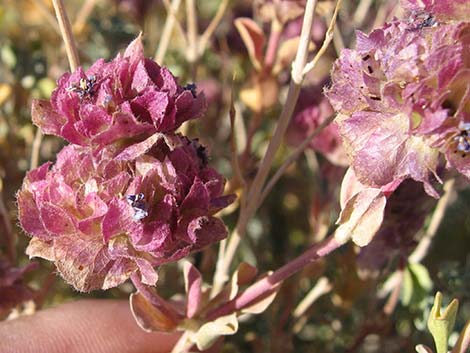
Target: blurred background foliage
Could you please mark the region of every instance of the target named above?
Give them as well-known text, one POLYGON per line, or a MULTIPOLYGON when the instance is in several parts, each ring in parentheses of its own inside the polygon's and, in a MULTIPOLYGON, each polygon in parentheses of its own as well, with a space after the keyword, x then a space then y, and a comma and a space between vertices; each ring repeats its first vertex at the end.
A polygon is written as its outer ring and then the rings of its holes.
MULTIPOLYGON (((407 266, 403 259, 395 258, 375 275, 363 277, 357 267, 357 249, 350 244, 318 263, 312 265, 285 283, 275 302, 264 314, 245 318, 237 335, 226 338, 225 352, 413 352, 417 342, 433 346, 425 324, 436 290, 445 293, 445 302, 454 297, 462 301, 455 330, 459 331, 470 316, 470 258, 469 254, 470 212, 470 190, 461 190, 448 210, 430 252, 421 264, 407 266), (298 319, 290 314, 322 275, 329 279, 333 289, 321 298, 298 319), (397 268, 402 274, 400 297, 393 313, 383 314, 387 299, 378 295, 385 281, 397 268)), ((30 169, 34 144, 40 142, 39 163, 53 159, 64 143, 52 136, 40 138, 30 120, 31 98, 48 98, 58 77, 69 68, 51 3, 45 0, 1 0, 0 5, 0 145, 1 213, 0 236, 2 255, 18 267, 29 262, 23 253, 29 239, 17 227, 15 197, 26 171, 30 169)), ((251 0, 231 0, 222 21, 196 65, 187 61, 187 49, 177 26, 174 30, 164 62, 183 84, 194 82, 205 92, 209 105, 206 116, 187 128, 187 134, 200 138, 210 151, 210 163, 215 166, 229 179, 233 174, 230 161, 230 129, 228 111, 233 88, 238 125, 252 128, 251 152, 240 150, 245 176, 249 181, 255 171, 256 161, 262 156, 276 119, 279 115, 289 77, 289 65, 274 77, 275 93, 271 104, 260 113, 252 110, 249 102, 240 99, 240 93, 249 86, 254 70, 233 21, 239 17, 249 17, 258 22, 265 33, 269 33, 269 23, 263 22, 251 0)), ((309 150, 295 163, 275 187, 249 225, 248 236, 241 245, 237 261, 244 260, 265 271, 279 267, 332 229, 339 210, 338 197, 340 182, 345 169, 331 165, 324 157, 309 150)), ((155 55, 167 14, 164 3, 157 0, 85 0, 67 2, 67 10, 73 26, 82 65, 86 67, 99 58, 111 59, 143 30, 147 56, 155 55)), ((398 14, 395 1, 344 1, 338 24, 342 42, 335 41, 316 69, 307 77, 306 84, 317 84, 327 78, 333 62, 342 46, 353 46, 355 28, 367 31, 398 14)), ((40 268, 27 274, 26 281, 35 291, 36 308, 45 307, 80 298, 126 298, 133 289, 130 283, 109 291, 81 294, 73 291, 57 276, 49 263, 40 261, 40 268)), ((177 263, 161 268, 158 289, 166 297, 183 292, 181 269, 177 263)), ((209 283, 212 277, 217 250, 214 246, 195 256, 193 260, 209 283)), ((207 26, 220 4, 219 0, 197 1, 198 23, 201 31, 207 26)), ((326 16, 318 13, 317 26, 319 44, 327 24, 326 16)), ((282 146, 274 167, 278 167, 292 147, 282 146)), ((236 217, 235 209, 223 216, 229 227, 233 228, 236 217)), ((184 5, 176 15, 184 31, 185 25, 184 5)), ((324 9, 335 5, 331 1, 320 1, 324 9)), ((237 193, 239 185, 229 185, 237 193)), ((239 140, 247 139, 241 134, 239 140)))

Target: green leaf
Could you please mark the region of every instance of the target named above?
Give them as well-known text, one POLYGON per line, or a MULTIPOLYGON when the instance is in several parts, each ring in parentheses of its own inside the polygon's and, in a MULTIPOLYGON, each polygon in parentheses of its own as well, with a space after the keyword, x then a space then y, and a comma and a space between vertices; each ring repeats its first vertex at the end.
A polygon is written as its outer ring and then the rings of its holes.
POLYGON ((401 293, 401 301, 403 306, 409 306, 411 302, 411 300, 413 296, 414 285, 413 281, 413 277, 408 267, 404 270, 404 275, 401 293))
POLYGON ((408 265, 410 270, 414 276, 417 282, 421 288, 427 291, 429 291, 432 289, 433 283, 428 271, 424 265, 417 263, 416 263, 408 265))
POLYGON ((447 353, 448 341, 449 337, 452 332, 455 322, 458 306, 458 300, 456 299, 452 300, 450 304, 441 312, 442 296, 441 292, 437 292, 435 297, 434 304, 428 319, 428 328, 432 335, 435 342, 437 353, 447 353))
POLYGON ((411 308, 422 310, 426 304, 427 298, 429 298, 429 293, 433 286, 433 282, 429 275, 428 271, 422 264, 409 264, 404 271, 404 277, 401 295, 401 301, 404 306, 413 307, 411 308))

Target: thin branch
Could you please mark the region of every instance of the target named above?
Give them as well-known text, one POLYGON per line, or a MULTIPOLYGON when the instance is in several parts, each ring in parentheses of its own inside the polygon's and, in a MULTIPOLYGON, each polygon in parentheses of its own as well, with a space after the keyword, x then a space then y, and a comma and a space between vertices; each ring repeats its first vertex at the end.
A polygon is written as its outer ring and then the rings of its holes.
POLYGON ((79 64, 79 58, 75 42, 73 36, 71 26, 67 16, 66 11, 63 0, 52 0, 59 26, 65 45, 67 55, 71 71, 74 72, 78 68, 79 64))
POLYGON ((211 36, 212 36, 223 17, 227 8, 228 8, 229 0, 222 0, 215 15, 210 23, 199 39, 198 48, 198 56, 202 55, 206 48, 211 36))
POLYGON ((32 145, 32 149, 30 161, 30 169, 34 169, 38 166, 39 162, 39 158, 41 143, 42 143, 43 135, 40 129, 38 128, 37 128, 34 139, 32 145))
POLYGON ((354 13, 353 18, 353 22, 355 27, 360 27, 368 14, 370 13, 369 10, 373 2, 373 0, 361 0, 354 13))
POLYGON ((340 30, 336 25, 334 29, 333 43, 336 53, 338 57, 340 56, 341 52, 345 47, 345 44, 340 30))
POLYGON ((172 14, 177 12, 181 4, 181 0, 173 0, 170 6, 170 10, 168 12, 166 20, 155 56, 155 61, 160 64, 162 64, 164 60, 165 56, 173 30, 175 24, 177 21, 176 16, 172 14))
POLYGON ((338 13, 342 4, 342 0, 337 0, 336 6, 329 26, 325 36, 325 40, 323 42, 321 47, 315 56, 312 61, 305 65, 305 67, 303 70, 303 74, 305 75, 315 67, 318 61, 325 52, 332 40, 334 35, 334 30, 338 13))
POLYGON ((41 14, 45 19, 51 26, 60 36, 61 33, 59 27, 56 21, 54 16, 52 15, 47 7, 42 0, 32 0, 35 5, 41 14))
POLYGON ((302 300, 300 302, 294 310, 292 315, 296 322, 295 323, 293 329, 294 332, 299 332, 305 324, 302 324, 302 318, 304 318, 307 311, 313 304, 319 298, 324 295, 330 292, 333 287, 332 285, 326 277, 321 277, 302 300))
POLYGON ((181 23, 178 19, 176 10, 174 10, 172 6, 169 2, 169 0, 162 0, 163 3, 168 15, 172 16, 174 20, 178 30, 179 31, 184 43, 184 46, 187 47, 188 43, 188 41, 186 33, 181 23))
POLYGON ((228 272, 233 259, 241 239, 245 234, 248 221, 256 211, 261 190, 265 182, 276 153, 283 140, 285 132, 295 107, 300 92, 301 84, 303 80, 303 70, 307 60, 308 48, 310 41, 310 35, 313 25, 313 19, 317 0, 308 0, 306 6, 299 45, 295 59, 292 66, 291 78, 286 101, 277 124, 274 134, 268 146, 266 153, 261 162, 260 166, 246 198, 246 207, 242 207, 236 228, 229 240, 222 264, 218 272, 217 270, 214 277, 214 287, 220 290, 224 282, 228 277, 228 272))
POLYGON ((309 145, 312 139, 320 133, 327 126, 334 120, 335 116, 333 115, 320 124, 316 129, 312 131, 302 143, 289 155, 276 172, 266 184, 259 199, 258 203, 258 207, 259 207, 277 182, 282 176, 288 168, 303 152, 309 145))
POLYGON ((274 19, 271 24, 271 29, 267 47, 266 52, 264 59, 264 68, 266 72, 270 72, 276 60, 278 52, 282 31, 283 28, 281 23, 278 20, 274 19))
POLYGON ((299 44, 295 58, 292 66, 291 77, 295 84, 300 85, 302 82, 304 77, 303 73, 307 60, 308 53, 308 49, 310 42, 311 34, 313 26, 313 21, 317 0, 308 0, 306 6, 303 21, 300 38, 299 44))
POLYGON ((383 312, 388 316, 390 316, 394 311, 399 301, 404 275, 404 266, 397 271, 397 282, 395 286, 394 286, 386 303, 383 309, 383 312))
POLYGON ((78 32, 78 34, 82 32, 85 27, 86 22, 88 18, 91 14, 96 4, 97 0, 86 0, 79 11, 73 24, 73 30, 74 28, 76 35, 78 32))
POLYGON ((196 4, 195 0, 185 0, 186 8, 187 33, 188 41, 188 49, 186 53, 187 59, 190 63, 195 63, 197 59, 198 47, 198 28, 196 8, 196 4))
POLYGON ((427 254, 431 245, 432 241, 435 236, 445 214, 447 208, 451 202, 454 191, 455 183, 455 179, 451 179, 446 181, 444 185, 444 194, 439 200, 434 211, 429 225, 423 237, 409 258, 409 263, 420 263, 427 254))
POLYGON ((233 87, 232 85, 231 102, 229 114, 230 118, 230 137, 231 157, 231 161, 234 174, 244 188, 246 187, 246 182, 239 164, 238 153, 238 148, 236 136, 235 131, 235 123, 236 113, 234 105, 233 87))
MULTIPOLYGON (((246 186, 246 182, 244 178, 239 164, 237 142, 235 131, 235 125, 236 111, 234 105, 234 89, 232 84, 231 94, 231 98, 229 114, 230 118, 230 134, 231 156, 232 167, 236 178, 237 178, 245 190, 246 186)), ((229 279, 226 277, 218 277, 222 274, 228 275, 228 270, 225 270, 226 263, 224 261, 227 244, 227 240, 225 239, 220 242, 214 277, 213 285, 211 289, 210 298, 214 297, 221 291, 223 284, 229 279)), ((240 207, 244 209, 243 203, 244 197, 240 202, 240 207)), ((232 234, 231 238, 239 236, 232 234)))
POLYGON ((243 292, 231 301, 222 305, 208 313, 207 317, 209 321, 234 312, 239 311, 274 291, 277 285, 301 270, 307 265, 318 260, 326 256, 343 244, 338 243, 333 235, 332 235, 320 243, 312 247, 296 258, 283 266, 268 276, 258 281, 249 287, 243 292))
POLYGON ((295 60, 293 62, 291 75, 292 79, 289 88, 285 105, 282 111, 273 136, 268 146, 267 150, 248 194, 248 199, 252 206, 248 206, 250 216, 254 210, 256 202, 270 169, 276 153, 281 144, 289 122, 294 110, 300 91, 301 84, 304 76, 302 72, 306 64, 308 52, 308 46, 310 42, 310 35, 313 24, 313 20, 316 4, 316 0, 309 0, 307 3, 303 22, 300 41, 295 60))
MULTIPOLYGON (((224 246, 225 250, 222 257, 217 260, 217 264, 214 276, 213 283, 211 291, 211 297, 215 297, 222 289, 224 284, 229 278, 229 271, 231 263, 234 257, 240 243, 243 235, 240 235, 239 230, 242 230, 244 228, 238 226, 238 223, 237 225, 230 235, 229 240, 225 239, 224 242, 225 242, 224 246)), ((240 217, 243 215, 243 210, 245 209, 243 201, 240 204, 241 209, 240 212, 240 217)))

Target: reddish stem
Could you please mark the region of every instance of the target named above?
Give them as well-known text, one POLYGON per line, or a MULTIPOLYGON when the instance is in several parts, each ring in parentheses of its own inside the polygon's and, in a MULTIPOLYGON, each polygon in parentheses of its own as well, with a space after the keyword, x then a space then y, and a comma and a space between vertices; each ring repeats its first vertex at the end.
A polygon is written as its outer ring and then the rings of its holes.
POLYGON ((318 244, 312 247, 298 257, 283 266, 268 276, 260 280, 248 288, 232 301, 228 302, 208 313, 207 320, 213 320, 217 318, 240 310, 248 306, 255 301, 265 297, 275 289, 276 285, 303 269, 307 265, 327 255, 343 244, 337 242, 333 235, 318 244))
POLYGON ((282 25, 275 20, 274 20, 271 26, 271 30, 266 51, 264 61, 264 69, 265 73, 270 73, 273 66, 276 60, 282 32, 282 25))

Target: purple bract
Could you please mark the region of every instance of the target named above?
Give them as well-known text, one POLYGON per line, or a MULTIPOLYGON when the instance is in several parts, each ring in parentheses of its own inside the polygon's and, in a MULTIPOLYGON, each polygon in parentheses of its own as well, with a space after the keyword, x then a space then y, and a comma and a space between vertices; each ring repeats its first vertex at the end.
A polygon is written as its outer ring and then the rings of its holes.
POLYGON ((142 42, 140 36, 128 46, 123 55, 119 54, 110 63, 100 59, 85 71, 81 68, 72 73, 65 73, 58 81, 58 86, 53 92, 50 100, 34 100, 32 108, 32 118, 34 123, 40 127, 43 133, 57 135, 74 144, 97 148, 124 139, 134 141, 140 141, 156 132, 173 132, 184 122, 201 116, 205 109, 205 100, 202 94, 196 95, 191 86, 183 87, 178 84, 176 79, 169 70, 144 57, 142 42))
POLYGON ((30 256, 42 257, 54 262, 62 276, 79 291, 87 291, 100 288, 105 289, 119 285, 135 271, 139 271, 144 283, 154 285, 158 277, 153 266, 177 260, 225 237, 227 232, 223 222, 212 215, 233 201, 232 196, 222 196, 225 179, 213 169, 207 166, 203 148, 196 142, 178 135, 166 136, 158 134, 145 141, 119 152, 111 148, 104 148, 95 154, 85 147, 68 145, 58 154, 56 164, 47 163, 27 174, 22 188, 18 194, 19 220, 24 230, 33 237, 27 251, 30 256))
POLYGON ((380 187, 394 181, 410 178, 423 183, 428 194, 438 198, 437 193, 430 183, 434 180, 440 180, 436 171, 442 160, 468 178, 470 174, 469 124, 470 120, 470 62, 468 54, 470 47, 470 23, 449 24, 439 23, 428 26, 421 26, 417 23, 397 20, 367 35, 357 32, 357 45, 355 50, 344 50, 335 65, 332 74, 333 83, 327 94, 338 115, 336 120, 355 173, 362 184, 374 187, 380 187))

